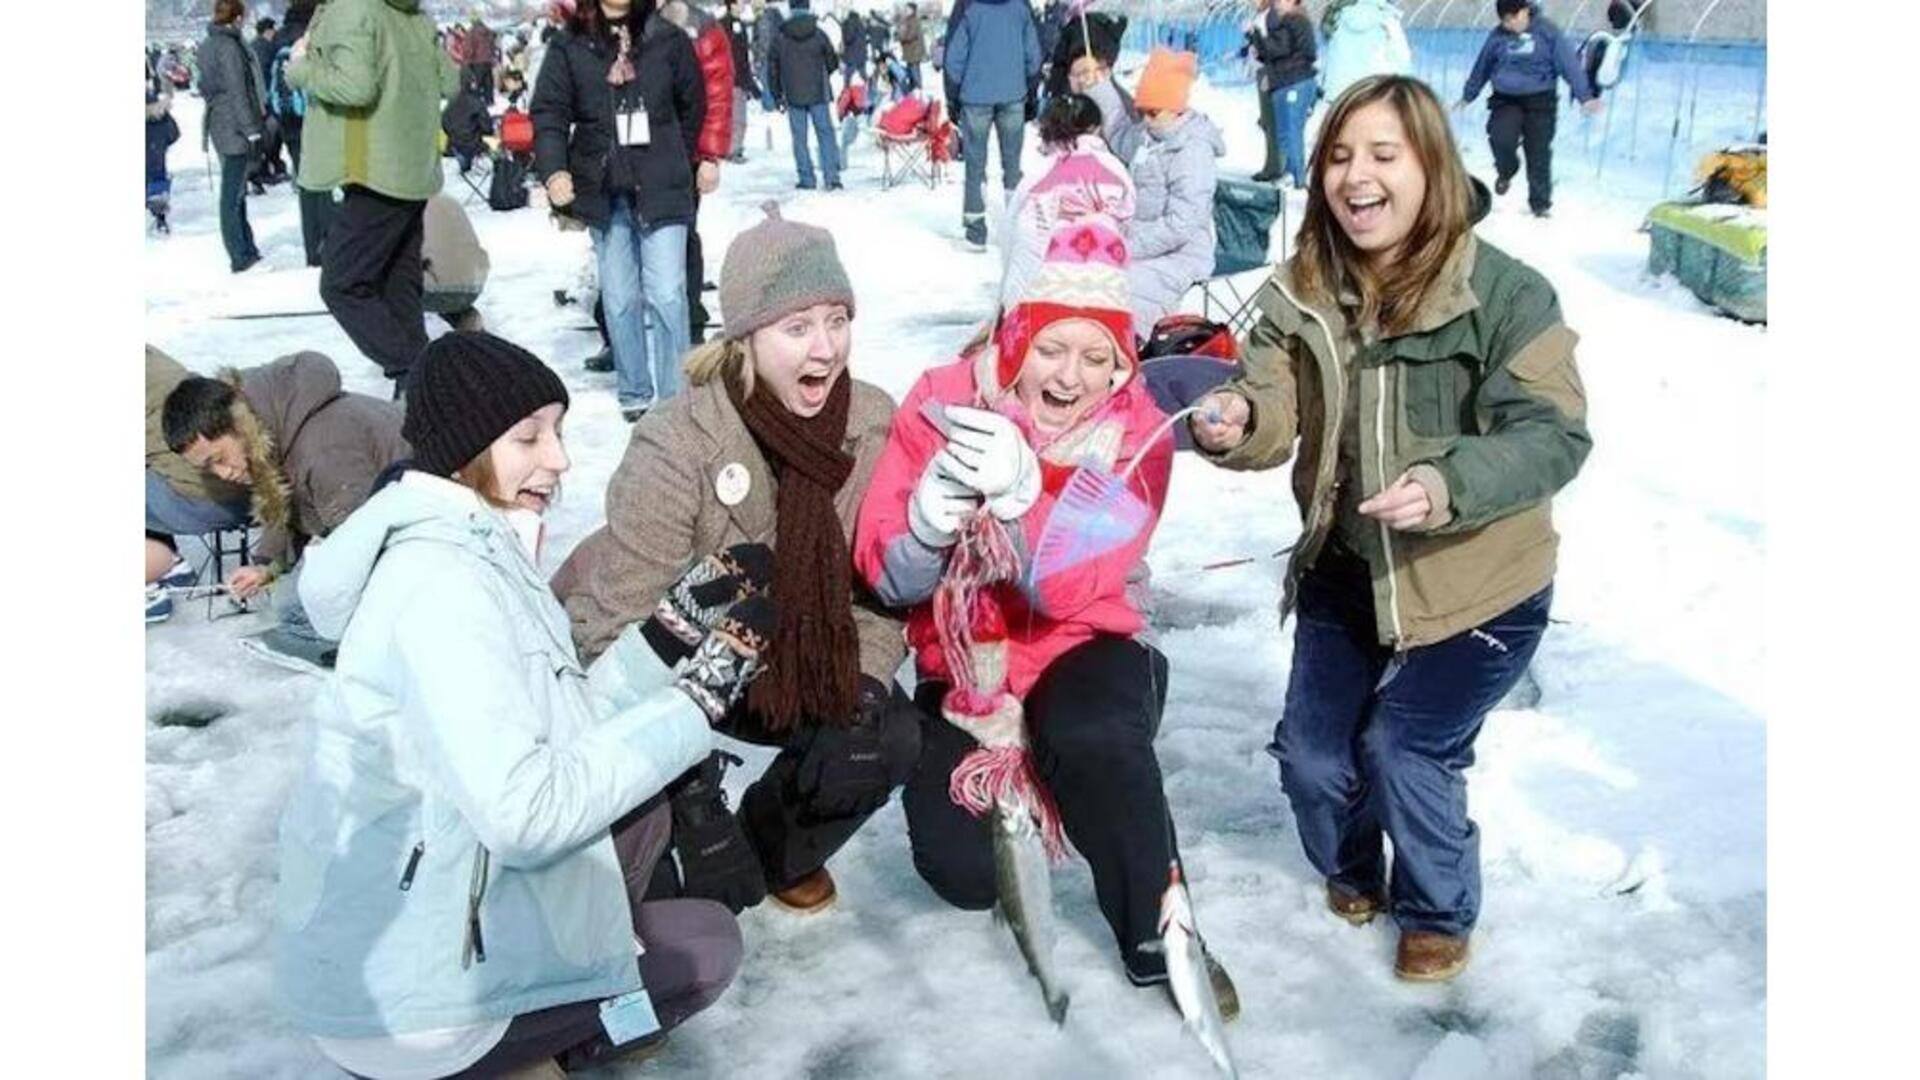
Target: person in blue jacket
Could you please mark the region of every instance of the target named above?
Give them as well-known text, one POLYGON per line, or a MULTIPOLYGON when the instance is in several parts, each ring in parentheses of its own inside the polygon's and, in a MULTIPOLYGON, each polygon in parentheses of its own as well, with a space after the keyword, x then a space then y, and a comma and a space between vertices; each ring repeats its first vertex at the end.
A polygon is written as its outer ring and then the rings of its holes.
POLYGON ((987 228, 983 189, 985 180, 988 130, 994 130, 999 148, 1003 188, 1009 196, 1019 185, 1027 93, 1040 72, 1042 56, 1038 36, 1028 5, 1010 0, 973 0, 950 26, 945 55, 945 77, 958 90, 964 164, 963 225, 967 242, 977 250, 985 250, 987 228))
POLYGON ((667 1031, 716 1000, 738 970, 742 942, 732 913, 709 899, 644 900, 650 873, 667 846, 671 813, 660 791, 713 750, 712 718, 738 698, 760 668, 759 648, 773 628, 769 583, 705 560, 583 671, 568 619, 540 569, 544 516, 570 463, 560 433, 569 397, 560 379, 528 351, 485 332, 457 331, 430 342, 410 368, 404 432, 416 456, 309 554, 298 591, 317 630, 340 641, 337 666, 316 697, 311 752, 280 823, 275 976, 290 1019, 333 1064, 364 1078, 548 1075, 652 1050, 667 1031))
POLYGON ((1496 168, 1495 194, 1505 194, 1520 167, 1520 153, 1524 148, 1531 212, 1537 217, 1549 217, 1552 200, 1551 152, 1557 121, 1556 81, 1564 79, 1589 116, 1603 108, 1578 59, 1574 43, 1529 0, 1495 0, 1500 25, 1491 31, 1469 74, 1458 108, 1469 106, 1490 82, 1488 133, 1496 168))

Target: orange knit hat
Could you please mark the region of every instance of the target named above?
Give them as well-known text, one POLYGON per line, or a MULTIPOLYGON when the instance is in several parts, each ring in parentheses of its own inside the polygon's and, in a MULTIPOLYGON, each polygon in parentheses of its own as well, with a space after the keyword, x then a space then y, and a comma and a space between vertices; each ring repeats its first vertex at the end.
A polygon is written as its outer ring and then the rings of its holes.
POLYGON ((1197 75, 1197 58, 1195 53, 1174 51, 1156 47, 1152 51, 1134 94, 1136 107, 1143 111, 1182 111, 1187 108, 1189 93, 1197 75))

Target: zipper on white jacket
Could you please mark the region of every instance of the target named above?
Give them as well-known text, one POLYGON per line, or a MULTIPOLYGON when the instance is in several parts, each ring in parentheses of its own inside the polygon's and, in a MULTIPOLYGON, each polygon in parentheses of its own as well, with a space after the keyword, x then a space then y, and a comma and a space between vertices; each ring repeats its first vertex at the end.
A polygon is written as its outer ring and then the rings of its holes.
POLYGON ((398 889, 403 892, 410 891, 414 878, 424 852, 425 844, 423 840, 413 847, 398 885, 398 889))
MULTIPOLYGON (((1403 638, 1390 528, 1386 522, 1380 521, 1378 525, 1385 555, 1392 637, 1391 643, 1397 651, 1403 638)), ((1386 438, 1385 434, 1387 395, 1386 365, 1377 367, 1379 391, 1376 415, 1376 451, 1383 492, 1391 483, 1387 476, 1386 438)))
POLYGON ((477 843, 473 874, 468 901, 465 935, 463 943, 461 966, 466 971, 474 961, 484 963, 486 958, 479 917, 481 901, 485 892, 489 867, 490 853, 483 844, 477 843))

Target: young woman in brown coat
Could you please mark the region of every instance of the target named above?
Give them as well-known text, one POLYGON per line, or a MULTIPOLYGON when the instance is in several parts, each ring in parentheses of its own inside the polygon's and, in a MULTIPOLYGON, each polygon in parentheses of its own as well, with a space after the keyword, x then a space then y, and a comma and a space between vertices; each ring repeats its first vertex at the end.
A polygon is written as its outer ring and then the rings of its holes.
POLYGON ((720 278, 723 337, 688 354, 686 391, 643 417, 607 490, 607 524, 582 542, 553 579, 583 656, 592 659, 628 626, 651 616, 672 584, 703 559, 748 577, 769 574, 777 623, 764 657, 769 668, 747 700, 716 725, 725 735, 782 748, 778 759, 747 789, 737 814, 728 812, 720 789, 721 755, 689 774, 674 792, 676 838, 686 894, 722 900, 737 910, 757 903, 767 891, 793 910, 819 911, 836 897, 825 863, 905 780, 919 754, 917 717, 892 678, 906 653, 901 623, 882 611, 852 574, 849 547, 859 505, 887 437, 893 406, 886 394, 847 372, 855 298, 828 232, 783 219, 769 203, 767 220, 741 233, 727 251, 720 278))

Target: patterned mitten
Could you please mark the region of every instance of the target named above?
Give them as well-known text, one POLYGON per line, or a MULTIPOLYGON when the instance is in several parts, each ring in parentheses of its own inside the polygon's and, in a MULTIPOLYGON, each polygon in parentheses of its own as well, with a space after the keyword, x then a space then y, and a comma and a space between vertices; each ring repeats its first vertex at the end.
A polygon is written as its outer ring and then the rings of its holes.
POLYGON ((653 614, 642 624, 641 633, 664 663, 674 665, 694 654, 721 615, 736 601, 767 591, 772 577, 772 553, 765 544, 743 542, 700 560, 659 599, 653 614))
POLYGON ((676 684, 698 704, 712 722, 717 725, 744 693, 751 682, 765 667, 760 655, 775 629, 775 611, 770 597, 756 593, 733 604, 718 617, 681 669, 676 684))

